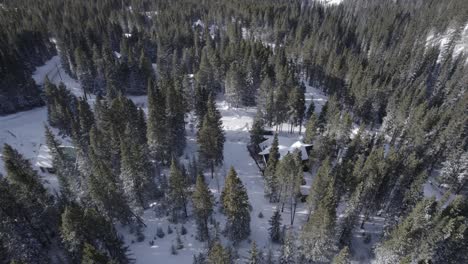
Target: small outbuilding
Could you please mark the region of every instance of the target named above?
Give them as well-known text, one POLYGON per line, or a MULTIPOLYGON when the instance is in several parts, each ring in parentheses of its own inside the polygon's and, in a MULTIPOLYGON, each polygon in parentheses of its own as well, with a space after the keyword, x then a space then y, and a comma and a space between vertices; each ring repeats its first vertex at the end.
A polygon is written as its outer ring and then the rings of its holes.
MULTIPOLYGON (((312 149, 312 145, 310 144, 306 144, 300 141, 297 141, 289 145, 288 142, 284 142, 288 140, 281 140, 280 138, 278 147, 280 156, 279 158, 280 160, 286 155, 289 153, 292 153, 298 150, 301 152, 301 157, 303 161, 307 161, 309 158, 310 152, 312 149)), ((273 138, 272 137, 259 144, 259 148, 263 150, 258 154, 261 155, 265 164, 267 163, 269 154, 273 140, 273 138)))
MULTIPOLYGON (((53 165, 53 157, 51 151, 47 145, 41 145, 36 159, 35 165, 44 173, 46 172, 51 173, 55 173, 55 169, 53 165)), ((76 156, 75 155, 75 151, 74 147, 70 146, 60 146, 60 147, 63 151, 64 154, 67 159, 75 160, 76 156)))

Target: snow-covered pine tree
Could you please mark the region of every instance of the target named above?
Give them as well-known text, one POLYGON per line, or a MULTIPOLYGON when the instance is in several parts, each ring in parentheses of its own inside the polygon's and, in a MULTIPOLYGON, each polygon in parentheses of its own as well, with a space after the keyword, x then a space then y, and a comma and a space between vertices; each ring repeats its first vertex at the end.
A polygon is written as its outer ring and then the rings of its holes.
POLYGON ((296 240, 295 236, 292 230, 289 230, 285 232, 285 236, 283 245, 281 247, 280 255, 278 263, 281 264, 293 264, 298 263, 298 258, 296 240))
POLYGON ((300 237, 302 248, 302 255, 306 261, 313 262, 326 262, 331 261, 331 257, 333 256, 336 249, 335 232, 336 210, 337 201, 336 199, 334 179, 330 179, 328 183, 324 194, 317 205, 315 210, 304 227, 300 237))

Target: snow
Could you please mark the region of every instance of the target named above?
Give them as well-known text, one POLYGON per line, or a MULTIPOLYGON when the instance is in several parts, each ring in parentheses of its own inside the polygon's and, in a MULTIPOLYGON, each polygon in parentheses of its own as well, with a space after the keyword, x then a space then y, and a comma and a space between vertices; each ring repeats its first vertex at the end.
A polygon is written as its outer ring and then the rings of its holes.
POLYGON ((193 25, 194 27, 199 26, 203 28, 205 27, 205 24, 199 19, 196 21, 195 21, 193 25))
MULTIPOLYGON (((454 48, 452 56, 455 57, 463 53, 466 56, 468 52, 468 23, 466 23, 465 26, 459 29, 459 34, 457 34, 457 29, 453 27, 450 27, 445 30, 445 32, 441 32, 437 33, 438 32, 431 31, 426 38, 426 47, 432 47, 437 46, 443 53, 446 49, 446 45, 450 43, 453 39, 454 43, 454 48)), ((441 62, 442 54, 438 57, 438 62, 441 62)))
POLYGON ((53 168, 53 158, 50 151, 49 147, 46 145, 41 145, 39 149, 39 152, 36 158, 35 166, 45 168, 53 168))
MULTIPOLYGON (((294 153, 298 148, 301 152, 301 156, 303 160, 308 160, 308 156, 309 156, 305 148, 313 145, 307 144, 306 144, 300 141, 296 141, 293 143, 289 145, 290 144, 285 143, 285 141, 289 141, 292 139, 290 138, 281 137, 280 141, 280 136, 278 139, 279 143, 278 147, 280 156, 280 160, 289 153, 294 153)), ((264 148, 259 154, 261 155, 265 155, 269 154, 271 148, 271 144, 269 144, 270 146, 264 148)), ((267 142, 272 142, 271 137, 267 139, 267 142)), ((266 144, 262 144, 263 147, 266 144)))
POLYGON ((308 108, 311 102, 313 102, 315 106, 315 113, 318 114, 320 113, 322 109, 326 102, 327 102, 328 98, 324 93, 324 92, 317 88, 309 85, 308 82, 304 81, 304 83, 306 86, 306 91, 305 95, 306 99, 306 104, 308 108))
POLYGON ((329 5, 331 6, 335 5, 339 5, 345 0, 317 0, 321 3, 325 5, 329 5))
POLYGON ((56 55, 51 58, 50 60, 46 61, 44 65, 37 67, 33 73, 32 77, 37 84, 43 86, 46 76, 48 77, 50 82, 57 85, 62 81, 70 91, 77 96, 83 96, 83 92, 79 83, 79 82, 68 75, 61 66, 60 56, 56 55))

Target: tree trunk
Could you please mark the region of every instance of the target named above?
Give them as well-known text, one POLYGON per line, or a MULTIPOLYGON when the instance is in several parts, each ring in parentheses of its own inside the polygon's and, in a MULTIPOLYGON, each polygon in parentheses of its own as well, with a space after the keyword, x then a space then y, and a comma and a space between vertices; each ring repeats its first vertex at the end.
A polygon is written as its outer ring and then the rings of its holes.
POLYGON ((211 177, 213 180, 214 176, 214 162, 215 161, 211 160, 211 165, 210 163, 211 171, 211 177))

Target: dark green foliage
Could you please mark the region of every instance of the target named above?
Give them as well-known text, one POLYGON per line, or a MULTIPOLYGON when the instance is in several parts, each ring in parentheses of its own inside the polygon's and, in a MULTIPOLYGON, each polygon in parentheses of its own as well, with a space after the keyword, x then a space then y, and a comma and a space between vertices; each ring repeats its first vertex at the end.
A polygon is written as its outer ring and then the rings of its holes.
POLYGON ((280 156, 278 147, 279 145, 278 136, 279 135, 275 134, 269 153, 267 162, 266 167, 264 173, 265 183, 265 194, 270 197, 270 202, 276 202, 279 198, 279 183, 276 171, 280 156))
POLYGON ((207 111, 203 119, 203 121, 197 135, 197 141, 200 147, 199 149, 200 159, 208 165, 210 166, 211 170, 212 177, 213 179, 214 166, 221 164, 223 161, 223 154, 225 138, 224 132, 222 126, 221 116, 219 112, 216 108, 214 98, 210 96, 207 102, 207 111))
POLYGON ((206 183, 205 184, 204 176, 201 172, 197 178, 194 191, 192 195, 192 201, 196 217, 197 227, 197 236, 199 240, 204 241, 209 238, 208 220, 212 214, 213 210, 213 206, 214 198, 206 183))
POLYGON ((263 121, 258 117, 257 116, 254 120, 252 127, 250 131, 250 144, 257 152, 259 149, 259 144, 265 140, 264 135, 263 137, 264 130, 263 125, 263 121))
POLYGON ((76 205, 72 205, 65 208, 62 217, 60 232, 63 241, 68 251, 78 260, 83 253, 82 260, 84 261, 88 258, 95 258, 93 257, 103 258, 108 257, 117 263, 130 263, 127 254, 127 249, 119 236, 112 223, 107 220, 96 211, 92 209, 84 209, 76 205), (102 251, 96 251, 96 248, 102 248, 102 251))
POLYGON ((270 226, 269 229, 269 233, 270 237, 273 242, 277 243, 281 241, 281 220, 282 222, 280 211, 278 210, 276 210, 272 216, 269 221, 270 226))
POLYGON ((222 204, 227 220, 225 230, 228 237, 234 242, 238 242, 246 238, 250 235, 250 216, 248 196, 244 186, 233 167, 231 167, 226 179, 224 188, 222 192, 221 199, 222 204))
POLYGON ((91 244, 85 243, 83 250, 83 255, 82 259, 81 264, 104 264, 109 262, 108 257, 104 254, 95 249, 91 244))
POLYGON ((348 247, 347 246, 340 250, 340 251, 333 259, 332 263, 335 264, 350 264, 350 252, 348 247))
MULTIPOLYGON (((171 164, 170 171, 168 190, 167 195, 167 199, 171 212, 172 220, 177 221, 182 217, 187 217, 187 204, 189 195, 188 190, 188 184, 187 180, 183 175, 179 168, 174 159, 173 159, 171 164)), ((169 234, 170 225, 168 228, 168 232, 169 234)))
POLYGON ((218 240, 217 240, 212 243, 212 244, 209 250, 208 255, 206 261, 210 264, 228 264, 232 263, 230 254, 229 254, 228 250, 225 249, 218 240))

